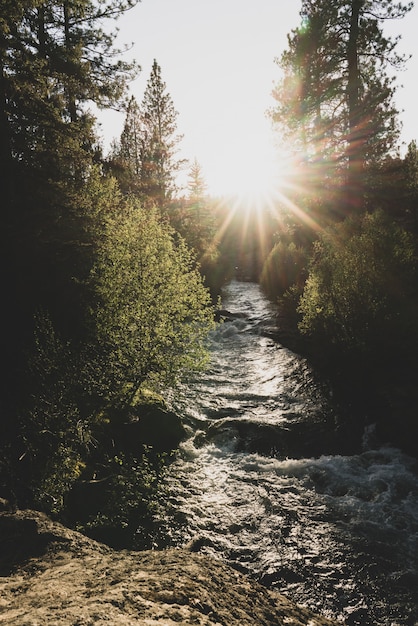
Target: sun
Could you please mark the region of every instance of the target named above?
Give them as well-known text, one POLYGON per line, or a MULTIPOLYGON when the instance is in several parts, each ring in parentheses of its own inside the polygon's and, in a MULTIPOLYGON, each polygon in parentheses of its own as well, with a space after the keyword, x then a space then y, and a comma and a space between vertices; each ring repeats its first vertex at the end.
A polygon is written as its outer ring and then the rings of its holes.
POLYGON ((253 153, 251 158, 246 154, 236 155, 218 176, 216 187, 219 189, 219 195, 230 199, 238 206, 245 210, 260 210, 273 203, 283 188, 288 171, 288 162, 283 155, 271 154, 253 153))

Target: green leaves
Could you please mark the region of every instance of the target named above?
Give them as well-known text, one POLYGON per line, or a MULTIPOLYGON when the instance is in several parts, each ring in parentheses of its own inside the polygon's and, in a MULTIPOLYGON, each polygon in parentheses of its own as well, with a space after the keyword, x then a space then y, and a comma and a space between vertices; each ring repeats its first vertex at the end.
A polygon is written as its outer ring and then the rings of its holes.
POLYGON ((395 145, 399 135, 393 98, 395 91, 393 78, 387 72, 388 67, 401 68, 406 58, 396 53, 397 38, 387 38, 382 29, 382 20, 402 18, 411 8, 410 3, 348 0, 339 0, 331 3, 323 0, 302 2, 302 25, 288 36, 289 46, 278 62, 284 74, 273 93, 277 104, 271 115, 274 122, 289 141, 293 149, 302 153, 307 161, 321 164, 324 181, 327 177, 331 184, 338 169, 348 170, 349 179, 348 192, 357 201, 361 193, 349 188, 354 184, 361 186, 363 165, 380 159, 395 145))
POLYGON ((143 385, 156 389, 173 384, 186 373, 201 366, 205 360, 205 339, 213 323, 213 311, 208 293, 194 264, 192 256, 182 239, 176 236, 170 226, 159 218, 156 210, 144 210, 132 199, 122 204, 115 212, 108 214, 103 224, 103 231, 98 242, 98 257, 90 279, 95 298, 92 314, 101 348, 118 384, 119 399, 126 402, 143 385))
POLYGON ((316 252, 300 303, 299 311, 303 317, 299 327, 303 333, 324 338, 346 351, 372 350, 375 340, 380 342, 384 336, 386 341, 405 341, 404 333, 417 332, 412 323, 411 307, 413 308, 416 271, 416 257, 411 235, 393 223, 380 210, 372 214, 367 214, 360 220, 347 220, 324 233, 316 245, 316 252))

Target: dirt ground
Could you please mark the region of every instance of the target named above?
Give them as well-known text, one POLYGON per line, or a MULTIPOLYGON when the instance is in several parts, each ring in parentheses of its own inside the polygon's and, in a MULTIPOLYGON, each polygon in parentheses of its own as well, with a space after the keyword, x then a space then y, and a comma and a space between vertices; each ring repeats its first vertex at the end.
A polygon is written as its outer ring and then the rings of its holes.
POLYGON ((12 626, 91 626, 114 625, 118 626, 151 625, 168 626, 183 624, 213 626, 331 626, 336 623, 316 616, 309 611, 295 605, 279 594, 265 589, 242 574, 214 559, 186 550, 175 549, 139 552, 115 551, 61 525, 34 510, 0 514, 0 623, 12 626))

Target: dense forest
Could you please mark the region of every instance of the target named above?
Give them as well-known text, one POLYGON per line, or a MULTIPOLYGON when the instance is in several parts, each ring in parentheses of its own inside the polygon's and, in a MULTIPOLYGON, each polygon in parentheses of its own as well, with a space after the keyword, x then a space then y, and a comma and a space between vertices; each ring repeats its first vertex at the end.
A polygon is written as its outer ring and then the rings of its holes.
MULTIPOLYGON (((417 430, 415 417, 418 323, 417 239, 418 231, 418 147, 412 140, 404 157, 398 154, 399 118, 394 103, 395 85, 388 68, 399 68, 406 61, 396 53, 396 42, 383 34, 382 22, 403 17, 412 7, 401 3, 358 0, 303 0, 300 26, 288 35, 288 48, 278 60, 282 77, 275 87, 271 112, 273 132, 279 132, 292 164, 285 186, 262 211, 244 214, 227 200, 209 196, 200 162, 185 163, 179 156, 178 115, 156 59, 140 104, 129 92, 129 82, 140 68, 123 61, 123 50, 115 50, 116 31, 108 27, 137 0, 19 0, 2 3, 0 26, 0 163, 3 215, 1 254, 3 304, 1 417, 0 426, 0 492, 21 507, 32 506, 80 525, 96 536, 108 525, 129 532, 131 517, 147 519, 158 497, 159 477, 182 430, 163 401, 172 387, 206 365, 206 339, 215 322, 215 312, 222 285, 232 278, 257 281, 276 306, 282 339, 308 356, 337 386, 343 400, 353 403, 367 392, 379 398, 378 408, 398 408, 402 444, 417 430), (125 115, 124 129, 105 156, 98 135, 92 106, 121 108, 125 115), (108 480, 107 508, 75 514, 74 495, 85 480, 108 480), (138 441, 136 446, 126 445, 128 428, 150 414, 163 441, 168 432, 168 443, 138 441), (187 168, 188 189, 178 189, 177 174, 187 168)), ((380 421, 391 437, 389 409, 380 421)))

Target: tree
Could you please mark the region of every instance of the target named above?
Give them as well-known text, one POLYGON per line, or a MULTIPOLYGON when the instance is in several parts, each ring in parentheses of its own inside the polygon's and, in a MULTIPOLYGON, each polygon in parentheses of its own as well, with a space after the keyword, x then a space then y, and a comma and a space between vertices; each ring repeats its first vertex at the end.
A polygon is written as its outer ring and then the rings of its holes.
MULTIPOLYGON (((209 295, 195 266, 193 257, 183 241, 159 215, 157 209, 142 209, 136 200, 121 193, 115 179, 103 176, 93 167, 83 189, 85 238, 83 242, 94 262, 89 273, 81 283, 77 296, 83 300, 86 332, 82 337, 64 337, 47 310, 37 311, 31 349, 25 352, 26 360, 19 376, 19 394, 14 396, 12 432, 7 438, 3 427, 0 440, 0 484, 12 483, 19 501, 30 507, 35 502, 50 511, 59 512, 63 505, 63 498, 91 461, 91 454, 108 468, 106 443, 110 436, 107 425, 111 417, 125 415, 138 390, 163 392, 190 373, 202 367, 207 360, 206 339, 214 324, 214 312, 209 295)), ((3 417, 10 420, 11 408, 3 417)))
POLYGON ((416 235, 418 231, 418 152, 416 142, 412 140, 409 144, 404 158, 389 155, 383 162, 377 164, 371 171, 370 184, 367 190, 368 201, 371 206, 377 206, 388 212, 397 223, 416 235))
POLYGON ((166 210, 177 188, 175 180, 178 172, 185 164, 185 160, 177 159, 178 145, 183 136, 176 134, 177 127, 176 122, 178 114, 174 107, 171 97, 166 91, 166 86, 161 77, 161 69, 155 59, 140 107, 134 96, 131 97, 126 113, 124 127, 119 140, 114 144, 109 164, 110 170, 118 179, 124 193, 132 193, 141 198, 142 203, 148 206, 156 206, 161 210, 166 210))
POLYGON ((179 143, 182 139, 182 135, 176 135, 177 127, 176 123, 178 114, 174 107, 171 97, 166 91, 166 86, 161 77, 161 69, 155 59, 140 108, 141 130, 141 192, 148 199, 162 209, 166 208, 176 188, 175 181, 175 176, 184 164, 183 160, 176 159, 179 143))
POLYGON ((113 19, 134 4, 135 0, 110 0, 100 3, 90 0, 55 0, 48 2, 37 0, 23 0, 17 3, 5 2, 0 23, 0 63, 1 77, 0 126, 2 163, 1 176, 8 176, 3 187, 9 191, 4 209, 2 252, 6 257, 1 266, 8 269, 3 283, 11 303, 16 288, 18 309, 23 303, 30 316, 39 304, 48 308, 62 301, 69 282, 73 284, 80 270, 79 259, 86 257, 84 247, 74 245, 83 237, 82 188, 96 155, 94 119, 87 111, 87 105, 93 100, 99 107, 116 103, 122 96, 125 82, 135 69, 132 65, 120 61, 113 46, 115 33, 106 34, 102 28, 103 20, 113 19))
POLYGON ((120 99, 134 66, 120 60, 114 47, 115 34, 106 34, 102 28, 103 20, 115 18, 135 4, 136 0, 112 0, 98 4, 92 0, 56 0, 49 2, 27 0, 16 3, 7 3, 1 20, 0 51, 1 78, 0 127, 2 141, 2 172, 18 168, 20 175, 32 175, 55 181, 82 174, 90 157, 95 138, 93 132, 93 120, 86 110, 86 104, 93 100, 99 107, 114 104, 120 99))
POLYGON ((301 11, 302 25, 293 31, 288 38, 289 47, 278 61, 285 75, 273 93, 277 106, 272 112, 273 121, 285 130, 292 140, 296 139, 308 160, 318 171, 313 174, 323 178, 335 176, 335 171, 342 168, 346 175, 346 191, 350 191, 351 201, 355 206, 361 203, 362 194, 361 183, 364 164, 383 158, 396 143, 398 132, 393 96, 395 89, 393 79, 388 74, 388 66, 399 67, 406 60, 395 52, 398 40, 384 36, 382 25, 384 20, 402 18, 412 7, 412 3, 404 4, 400 2, 367 0, 341 0, 331 3, 321 0, 304 0, 301 11))
POLYGON ((142 148, 143 137, 142 136, 142 127, 139 106, 134 96, 131 96, 126 111, 124 126, 119 140, 115 139, 112 144, 110 154, 106 160, 107 169, 117 178, 120 188, 124 194, 133 194, 137 196, 141 195, 142 148))
POLYGON ((206 360, 205 339, 213 324, 213 310, 208 292, 204 287, 192 255, 185 243, 159 215, 157 209, 143 209, 133 197, 123 199, 114 189, 112 200, 106 199, 99 220, 101 226, 94 238, 97 246, 97 260, 93 268, 89 282, 93 295, 91 323, 96 330, 102 357, 108 371, 109 388, 114 390, 113 403, 126 404, 143 385, 156 391, 172 385, 189 372, 202 366, 206 360))
POLYGON ((123 130, 121 135, 120 142, 119 153, 121 158, 133 175, 139 179, 141 174, 141 134, 140 113, 138 103, 132 95, 128 106, 123 130))
POLYGON ((310 265, 309 274, 301 300, 299 310, 302 315, 300 326, 302 332, 319 339, 324 348, 333 345, 344 354, 364 354, 372 358, 376 354, 387 363, 396 358, 395 354, 400 350, 409 351, 417 336, 416 311, 417 306, 416 271, 416 252, 412 235, 395 223, 380 210, 371 214, 367 213, 361 217, 352 217, 324 231, 315 245, 315 252, 310 265), (386 339, 382 356, 382 337, 386 339))
POLYGON ((133 66, 120 61, 113 44, 116 34, 103 32, 103 22, 116 17, 133 4, 134 0, 111 0, 99 3, 94 0, 19 0, 15 2, 2 2, 0 25, 0 121, 1 187, 6 191, 2 205, 1 258, 0 262, 3 299, 9 303, 4 312, 4 324, 8 331, 2 334, 0 346, 5 374, 2 379, 1 408, 2 419, 0 439, 14 438, 17 392, 23 399, 26 382, 23 377, 33 337, 35 313, 43 310, 63 340, 78 340, 85 331, 83 324, 87 304, 84 298, 83 280, 89 272, 93 259, 91 241, 86 241, 85 184, 96 157, 94 119, 86 109, 93 99, 101 107, 117 101, 123 96, 124 84, 134 70, 133 66))
POLYGON ((192 243, 193 247, 202 255, 209 246, 210 248, 210 242, 213 236, 213 226, 210 228, 212 220, 208 219, 208 199, 206 195, 206 184, 201 167, 196 158, 190 168, 188 176, 188 196, 186 202, 186 220, 190 234, 194 240, 192 243))

